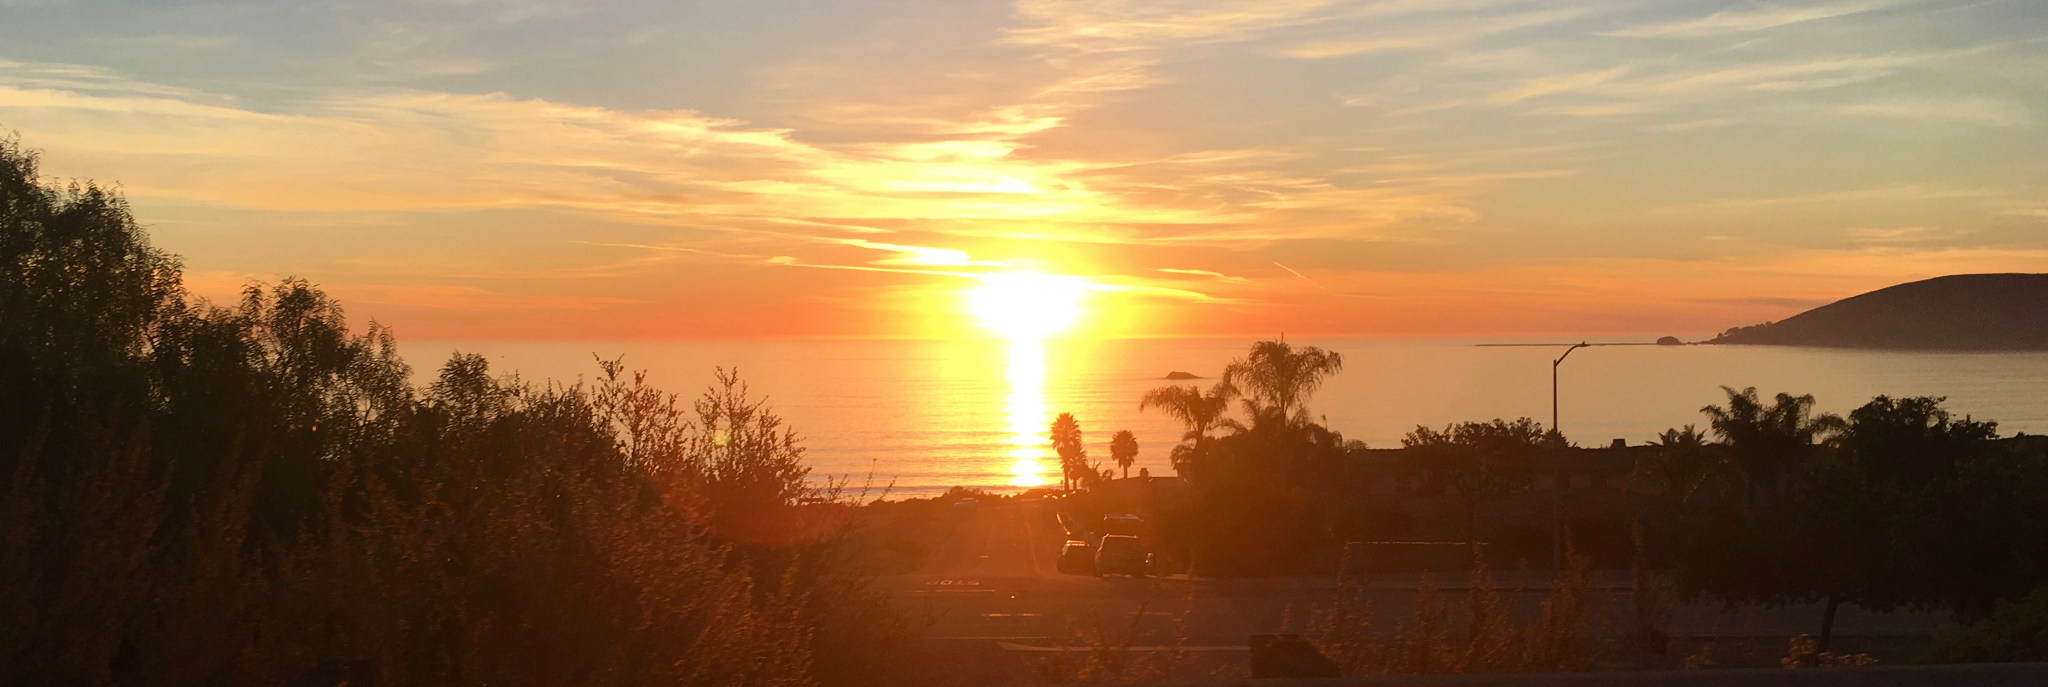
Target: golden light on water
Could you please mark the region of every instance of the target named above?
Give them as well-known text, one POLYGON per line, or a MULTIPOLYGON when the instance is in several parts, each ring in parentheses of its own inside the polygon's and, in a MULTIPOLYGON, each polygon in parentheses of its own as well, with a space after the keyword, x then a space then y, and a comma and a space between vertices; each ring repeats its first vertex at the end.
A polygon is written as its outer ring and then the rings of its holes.
POLYGON ((1007 402, 1010 457, 1015 460, 1010 469, 1012 485, 1026 488, 1047 484, 1046 467, 1041 460, 1046 457, 1048 411, 1043 394, 1046 369, 1042 343, 1034 338, 1010 341, 1007 379, 1009 384, 1007 402))
POLYGON ((1008 393, 1006 402, 1011 485, 1027 488, 1050 483, 1046 433, 1050 417, 1044 394, 1047 367, 1043 340, 1067 329, 1080 317, 1087 284, 1082 278, 1020 271, 982 275, 982 283, 968 293, 970 308, 982 325, 1010 340, 1007 370, 1008 393))

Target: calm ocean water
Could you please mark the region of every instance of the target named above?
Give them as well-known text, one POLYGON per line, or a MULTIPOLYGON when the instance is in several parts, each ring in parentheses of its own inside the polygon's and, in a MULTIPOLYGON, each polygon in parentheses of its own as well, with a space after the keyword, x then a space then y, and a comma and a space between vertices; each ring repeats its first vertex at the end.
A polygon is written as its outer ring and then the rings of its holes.
MULTIPOLYGON (((1164 415, 1137 412, 1138 397, 1175 369, 1213 378, 1250 340, 1164 340, 1060 341, 1020 345, 999 341, 820 341, 816 340, 629 342, 413 341, 401 347, 424 381, 452 351, 485 354, 499 371, 516 371, 523 379, 571 381, 596 375, 595 356, 622 357, 629 368, 646 370, 657 385, 692 397, 710 382, 714 366, 734 367, 804 438, 815 474, 852 475, 857 486, 870 475, 894 497, 924 496, 955 485, 1000 489, 1058 476, 1053 461, 1040 458, 1045 427, 1056 412, 1072 412, 1081 423, 1092 456, 1107 462, 1110 434, 1128 428, 1139 437, 1141 452, 1135 467, 1171 475, 1166 455, 1181 429, 1164 415)), ((1665 428, 1705 423, 1698 409, 1724 400, 1721 385, 1815 394, 1823 410, 1844 413, 1878 394, 1947 396, 1951 411, 1999 421, 2002 433, 2048 433, 2048 353, 1915 353, 1730 346, 1615 346, 1578 350, 1560 368, 1560 425, 1580 445, 1604 445, 1616 437, 1643 443, 1665 428)), ((1347 367, 1312 399, 1310 408, 1347 437, 1390 448, 1416 426, 1525 415, 1549 424, 1551 361, 1564 347, 1478 347, 1473 340, 1299 340, 1343 353, 1347 367)))

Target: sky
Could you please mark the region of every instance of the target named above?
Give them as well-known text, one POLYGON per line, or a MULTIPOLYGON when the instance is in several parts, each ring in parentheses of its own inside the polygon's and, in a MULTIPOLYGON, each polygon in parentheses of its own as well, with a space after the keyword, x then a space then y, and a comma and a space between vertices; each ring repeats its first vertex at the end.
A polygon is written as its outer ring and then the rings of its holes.
POLYGON ((191 288, 222 301, 250 282, 303 276, 340 298, 353 319, 382 321, 407 339, 525 339, 966 336, 977 331, 967 295, 983 274, 1024 270, 1077 277, 1090 286, 1073 336, 1307 335, 1461 337, 1705 336, 1895 283, 1952 273, 2048 270, 2048 14, 2039 1, 1339 0, 874 0, 870 1, 230 0, 0 0, 0 127, 42 153, 45 174, 118 184, 159 246, 183 256, 191 288))

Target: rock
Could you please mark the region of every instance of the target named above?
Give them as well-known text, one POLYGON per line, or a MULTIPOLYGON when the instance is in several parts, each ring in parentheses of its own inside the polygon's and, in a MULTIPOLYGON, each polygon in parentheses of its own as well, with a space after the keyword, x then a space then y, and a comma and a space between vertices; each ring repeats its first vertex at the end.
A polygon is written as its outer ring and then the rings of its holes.
POLYGON ((1204 378, 1194 374, 1182 371, 1172 371, 1165 376, 1165 379, 1172 380, 1195 380, 1204 378))
POLYGON ((1659 345, 1682 345, 1684 342, 1677 338, 1672 336, 1664 336, 1657 339, 1656 344, 1659 345))

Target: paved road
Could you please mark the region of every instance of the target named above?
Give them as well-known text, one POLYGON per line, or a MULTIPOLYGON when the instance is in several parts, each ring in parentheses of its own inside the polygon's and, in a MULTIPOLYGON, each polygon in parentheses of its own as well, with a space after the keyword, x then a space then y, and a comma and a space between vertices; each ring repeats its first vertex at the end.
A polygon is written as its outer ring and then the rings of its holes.
MULTIPOLYGON (((994 682, 1028 668, 1030 659, 1086 645, 1090 636, 1129 641, 1134 648, 1171 646, 1208 657, 1207 662, 1241 664, 1247 635, 1302 630, 1315 609, 1330 602, 1335 581, 1325 576, 1245 580, 1167 579, 1058 574, 1054 561, 1065 536, 1048 507, 1036 500, 986 503, 970 514, 915 572, 878 579, 881 588, 898 596, 936 651, 980 666, 969 681, 994 682)), ((1756 649, 1773 652, 1792 635, 1816 630, 1820 616, 1819 607, 1726 610, 1716 603, 1678 605, 1669 626, 1678 638, 1744 638, 1770 644, 1756 649)), ((1939 627, 1939 620, 1928 616, 1878 614, 1844 609, 1837 631, 1852 648, 1857 637, 1889 641, 1925 636, 1939 627)), ((1633 609, 1624 572, 1596 576, 1594 632, 1619 636, 1633 631, 1633 609)), ((1415 577, 1376 580, 1368 594, 1381 632, 1392 632, 1413 612, 1415 577)), ((1531 618, 1540 612, 1542 589, 1510 595, 1519 613, 1531 618)), ((1439 584, 1448 601, 1456 602, 1463 575, 1445 575, 1439 584)), ((1516 580, 1500 579, 1500 587, 1514 588, 1516 580)))

